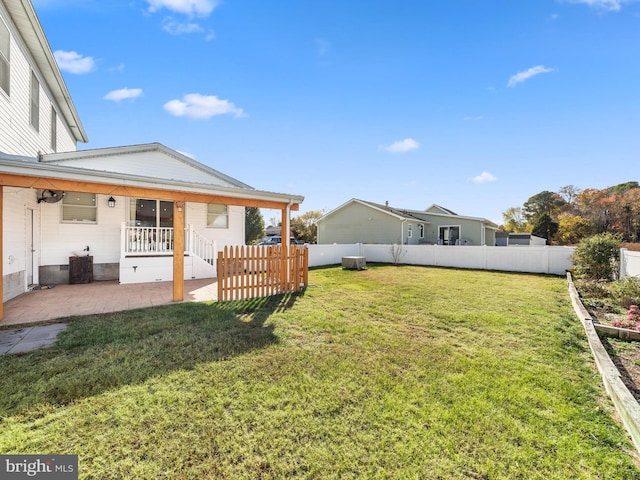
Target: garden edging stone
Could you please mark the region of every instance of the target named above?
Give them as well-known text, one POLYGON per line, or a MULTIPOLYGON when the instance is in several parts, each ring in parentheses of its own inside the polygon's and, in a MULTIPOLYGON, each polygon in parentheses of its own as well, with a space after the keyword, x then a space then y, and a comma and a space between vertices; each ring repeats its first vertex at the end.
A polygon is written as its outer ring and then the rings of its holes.
POLYGON ((595 362, 603 380, 604 386, 633 442, 636 448, 640 453, 640 405, 623 383, 620 373, 602 344, 590 315, 582 303, 571 277, 571 273, 567 273, 567 278, 570 296, 575 313, 582 322, 595 362))

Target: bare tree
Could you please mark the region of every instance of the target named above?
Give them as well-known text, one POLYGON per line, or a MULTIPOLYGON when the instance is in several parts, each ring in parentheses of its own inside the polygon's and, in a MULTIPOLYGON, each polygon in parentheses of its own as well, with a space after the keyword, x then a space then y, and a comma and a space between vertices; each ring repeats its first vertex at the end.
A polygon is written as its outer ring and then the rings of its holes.
POLYGON ((401 258, 405 255, 407 251, 401 246, 403 245, 393 244, 390 248, 394 266, 395 265, 399 265, 401 258))

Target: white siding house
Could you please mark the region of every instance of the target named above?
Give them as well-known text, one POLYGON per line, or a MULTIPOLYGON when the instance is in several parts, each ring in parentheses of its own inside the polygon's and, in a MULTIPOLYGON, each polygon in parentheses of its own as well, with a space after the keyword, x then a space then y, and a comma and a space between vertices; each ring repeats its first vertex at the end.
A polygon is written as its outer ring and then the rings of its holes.
POLYGON ((48 43, 29 0, 1 0, 0 5, 0 258, 0 278, 4 302, 40 284, 65 283, 70 281, 70 263, 79 257, 90 257, 93 280, 117 280, 124 283, 170 280, 174 282, 174 300, 182 300, 184 279, 215 277, 215 251, 225 245, 244 244, 244 209, 249 206, 282 210, 284 218, 304 200, 301 196, 257 190, 159 143, 76 151, 77 142, 87 142, 87 138, 48 43))

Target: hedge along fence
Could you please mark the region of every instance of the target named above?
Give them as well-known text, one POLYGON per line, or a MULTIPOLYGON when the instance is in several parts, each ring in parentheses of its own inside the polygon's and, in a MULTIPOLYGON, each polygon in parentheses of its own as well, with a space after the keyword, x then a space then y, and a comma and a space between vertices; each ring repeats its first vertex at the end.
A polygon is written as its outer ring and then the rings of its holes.
MULTIPOLYGON (((401 250, 397 263, 404 264, 490 270, 563 275, 573 266, 571 256, 576 248, 572 247, 546 246, 513 246, 509 247, 477 246, 406 245, 395 246, 401 250)), ((364 256, 367 262, 395 263, 392 245, 367 244, 338 244, 324 245, 309 245, 309 267, 340 264, 343 256, 364 256)))

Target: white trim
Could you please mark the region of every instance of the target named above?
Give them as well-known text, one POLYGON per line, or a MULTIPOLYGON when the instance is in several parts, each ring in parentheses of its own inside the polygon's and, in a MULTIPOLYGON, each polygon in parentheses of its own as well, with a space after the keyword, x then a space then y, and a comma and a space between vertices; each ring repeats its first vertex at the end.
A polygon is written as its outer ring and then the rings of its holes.
POLYGON ((32 158, 27 161, 13 160, 20 157, 0 153, 0 171, 11 174, 49 178, 93 182, 98 182, 119 187, 125 186, 132 186, 157 190, 180 191, 188 193, 199 193, 207 195, 219 195, 241 199, 259 200, 286 203, 303 203, 304 196, 284 194, 251 189, 161 179, 125 174, 115 174, 108 172, 41 163, 32 158))

